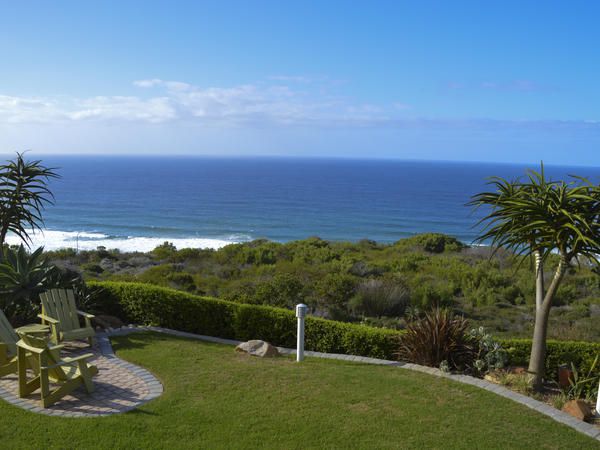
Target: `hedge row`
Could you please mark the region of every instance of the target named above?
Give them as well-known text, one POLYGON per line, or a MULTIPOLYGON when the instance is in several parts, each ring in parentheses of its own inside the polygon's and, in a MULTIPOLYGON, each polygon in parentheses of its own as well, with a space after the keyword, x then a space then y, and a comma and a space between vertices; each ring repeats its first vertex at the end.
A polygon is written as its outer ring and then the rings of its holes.
MULTIPOLYGON (((183 292, 142 283, 112 282, 89 282, 90 287, 97 288, 98 300, 102 311, 119 317, 128 322, 162 327, 211 336, 240 340, 261 339, 279 346, 296 347, 296 320, 294 311, 266 306, 242 304, 205 297, 201 297, 183 292)), ((307 350, 368 356, 379 358, 393 359, 395 350, 395 341, 399 333, 396 331, 328 320, 307 316, 305 328, 305 346, 307 350)))
MULTIPOLYGON (((596 357, 599 357, 598 362, 592 374, 597 377, 600 376, 600 347, 600 343, 550 340, 547 343, 546 370, 546 375, 556 380, 558 376, 558 368, 565 363, 569 367, 573 364, 577 371, 585 377, 593 364, 596 357)), ((510 364, 517 366, 527 366, 531 349, 531 340, 527 339, 503 339, 499 341, 508 352, 510 364)))
MULTIPOLYGON (((104 312, 120 317, 128 322, 158 326, 194 333, 238 340, 261 339, 279 346, 295 347, 296 331, 296 319, 293 311, 266 306, 243 304, 198 296, 175 290, 141 283, 111 282, 89 282, 90 286, 98 288, 99 302, 104 312)), ((308 316, 306 322, 305 339, 305 349, 324 352, 350 354, 388 359, 394 359, 398 331, 333 321, 308 316)), ((594 359, 600 352, 600 344, 583 342, 549 341, 546 365, 547 375, 556 378, 559 365, 573 363, 580 371, 587 372, 594 359)), ((505 339, 500 342, 508 352, 510 365, 527 365, 532 341, 525 339, 505 339)), ((595 373, 600 376, 600 363, 595 373)))

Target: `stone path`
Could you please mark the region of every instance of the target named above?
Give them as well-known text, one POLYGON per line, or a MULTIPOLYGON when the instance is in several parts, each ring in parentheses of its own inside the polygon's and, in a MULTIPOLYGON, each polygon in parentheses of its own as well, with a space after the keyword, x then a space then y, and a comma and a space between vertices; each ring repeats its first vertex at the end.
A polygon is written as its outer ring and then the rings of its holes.
POLYGON ((39 390, 24 399, 18 398, 18 380, 16 375, 10 375, 0 378, 0 397, 9 403, 27 410, 48 415, 70 417, 96 417, 125 412, 135 408, 161 395, 163 391, 162 384, 149 372, 139 367, 117 358, 114 353, 107 334, 97 334, 97 343, 92 349, 82 343, 70 343, 62 352, 63 356, 75 356, 85 353, 95 354, 89 361, 98 367, 99 373, 93 378, 95 390, 92 394, 88 394, 82 386, 53 405, 47 408, 41 408, 39 390))

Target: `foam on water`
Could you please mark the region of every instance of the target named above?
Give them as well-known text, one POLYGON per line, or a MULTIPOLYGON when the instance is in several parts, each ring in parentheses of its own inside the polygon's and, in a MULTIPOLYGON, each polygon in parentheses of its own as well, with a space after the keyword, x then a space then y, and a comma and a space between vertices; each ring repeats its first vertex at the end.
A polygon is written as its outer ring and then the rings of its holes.
MULTIPOLYGON (((100 246, 110 249, 117 249, 124 252, 148 252, 167 241, 179 248, 205 248, 218 249, 230 244, 245 241, 242 236, 230 236, 235 239, 183 238, 157 237, 139 237, 134 236, 124 237, 112 237, 102 233, 62 231, 54 230, 44 230, 32 234, 32 249, 43 245, 46 250, 55 250, 67 248, 82 250, 94 250, 100 246)), ((11 245, 18 245, 22 241, 16 236, 12 235, 7 237, 7 243, 11 245)))

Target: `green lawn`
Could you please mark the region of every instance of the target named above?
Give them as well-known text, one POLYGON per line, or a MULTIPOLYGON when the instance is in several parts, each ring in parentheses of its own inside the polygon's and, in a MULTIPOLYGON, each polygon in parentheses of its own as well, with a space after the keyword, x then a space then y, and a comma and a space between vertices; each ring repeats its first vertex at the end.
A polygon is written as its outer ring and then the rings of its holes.
POLYGON ((488 392, 447 380, 391 367, 375 366, 310 358, 300 365, 285 357, 268 360, 235 353, 232 347, 186 340, 157 334, 147 333, 115 338, 112 343, 119 356, 149 369, 164 383, 165 391, 162 396, 139 409, 125 414, 99 418, 70 419, 37 415, 0 402, 0 436, 1 448, 342 448, 600 448, 599 443, 522 406, 488 392))

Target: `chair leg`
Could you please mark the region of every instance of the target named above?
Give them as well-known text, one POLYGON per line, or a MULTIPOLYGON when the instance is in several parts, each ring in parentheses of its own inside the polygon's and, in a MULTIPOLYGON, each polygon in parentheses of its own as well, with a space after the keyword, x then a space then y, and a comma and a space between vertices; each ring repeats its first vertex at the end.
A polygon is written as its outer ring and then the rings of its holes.
POLYGON ((41 396, 42 403, 45 408, 46 406, 46 400, 50 395, 50 391, 49 376, 48 369, 42 369, 41 368, 40 373, 41 396))
POLYGON ((19 398, 25 398, 29 394, 34 391, 40 387, 40 378, 39 371, 37 376, 30 380, 27 379, 27 370, 28 362, 27 364, 28 356, 27 351, 19 347, 18 346, 17 353, 17 367, 19 390, 18 388, 19 398))
POLYGON ((86 361, 79 361, 78 366, 79 372, 82 379, 85 387, 88 393, 94 393, 94 385, 92 381, 92 375, 90 372, 89 367, 86 361))

